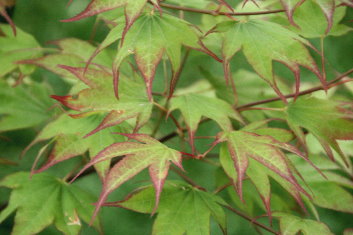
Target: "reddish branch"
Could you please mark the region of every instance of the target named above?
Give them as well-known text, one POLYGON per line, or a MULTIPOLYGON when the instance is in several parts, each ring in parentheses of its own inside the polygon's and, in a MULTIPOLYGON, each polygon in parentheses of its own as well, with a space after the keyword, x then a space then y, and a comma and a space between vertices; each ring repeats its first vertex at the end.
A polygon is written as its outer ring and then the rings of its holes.
POLYGON ((286 11, 282 9, 278 10, 261 11, 255 12, 222 12, 210 10, 200 9, 186 7, 169 4, 163 3, 158 4, 162 7, 172 9, 190 12, 205 14, 217 16, 221 15, 230 16, 242 16, 257 15, 261 15, 279 13, 284 12, 286 11))
MULTIPOLYGON (((250 103, 240 106, 236 109, 241 110, 243 110, 242 109, 258 105, 272 102, 281 100, 281 98, 279 97, 275 97, 273 98, 267 99, 250 103)), ((327 83, 327 87, 330 88, 334 87, 336 83, 343 79, 350 74, 353 73, 353 68, 349 70, 331 81, 327 83)), ((323 90, 325 89, 321 86, 317 86, 300 92, 298 96, 301 96, 309 94, 318 91, 323 90)), ((287 95, 286 94, 285 98, 292 98, 296 96, 295 92, 291 94, 287 95)))

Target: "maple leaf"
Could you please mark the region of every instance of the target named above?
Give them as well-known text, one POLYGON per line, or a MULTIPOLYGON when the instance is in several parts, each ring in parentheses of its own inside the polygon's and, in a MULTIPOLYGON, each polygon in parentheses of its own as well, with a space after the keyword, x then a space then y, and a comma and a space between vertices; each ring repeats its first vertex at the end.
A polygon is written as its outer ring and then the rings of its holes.
POLYGON ((305 2, 309 1, 310 2, 314 2, 320 7, 326 18, 327 22, 326 34, 329 32, 332 27, 333 21, 333 17, 336 6, 335 5, 335 0, 280 0, 282 4, 286 11, 289 21, 294 25, 296 25, 293 18, 294 11, 302 4, 305 2))
MULTIPOLYGON (((36 143, 51 139, 55 144, 49 155, 48 159, 39 169, 35 169, 39 156, 33 165, 32 169, 32 173, 39 173, 58 163, 83 154, 88 151, 91 158, 93 157, 102 150, 114 143, 124 141, 124 138, 110 133, 116 131, 120 132, 126 129, 120 126, 107 129, 85 138, 84 137, 102 121, 103 117, 102 115, 93 115, 78 119, 72 118, 66 114, 63 114, 46 126, 26 149, 23 154, 36 143)), ((100 177, 104 179, 110 167, 110 161, 104 162, 94 166, 100 177)), ((49 145, 45 145, 43 149, 40 153, 46 149, 49 145)))
POLYGON ((54 114, 54 110, 50 109, 53 104, 49 97, 49 89, 45 84, 35 83, 28 85, 22 84, 16 87, 12 87, 4 81, 0 81, 0 132, 25 128, 35 126, 46 121, 54 114), (29 114, 31 118, 27 118, 29 114))
MULTIPOLYGON (((232 180, 241 199, 243 201, 242 190, 242 183, 246 174, 252 180, 259 192, 268 212, 269 216, 271 215, 270 208, 270 191, 269 176, 275 179, 288 191, 292 194, 302 208, 305 208, 302 202, 300 192, 310 198, 311 197, 302 187, 297 181, 292 172, 298 173, 294 167, 286 156, 281 150, 285 150, 295 154, 309 162, 313 167, 319 171, 299 150, 292 146, 276 139, 268 134, 264 135, 255 134, 252 126, 245 126, 242 130, 229 132, 220 133, 216 142, 227 142, 221 146, 220 159, 222 166, 227 174, 232 180)), ((283 136, 279 134, 281 140, 283 136)))
MULTIPOLYGON (((46 55, 42 57, 31 59, 22 60, 17 63, 22 64, 28 64, 38 66, 46 69, 61 76, 61 77, 75 79, 76 77, 70 72, 66 70, 59 67, 58 65, 64 65, 72 67, 81 67, 91 58, 91 54, 95 52, 96 48, 89 43, 85 41, 74 38, 61 39, 63 40, 52 41, 51 44, 55 45, 59 48, 58 52, 46 55)), ((111 57, 106 51, 102 52, 94 58, 92 58, 90 62, 92 62, 99 67, 110 67, 113 59, 111 57)))
POLYGON ((305 179, 313 195, 313 199, 309 202, 316 205, 320 207, 342 212, 353 213, 353 197, 347 188, 352 190, 353 186, 353 182, 350 180, 351 172, 349 172, 342 174, 337 173, 337 171, 342 169, 340 165, 326 158, 326 159, 319 155, 310 155, 311 161, 325 173, 326 179, 322 178, 318 173, 306 164, 300 159, 295 159, 294 164, 297 168, 300 173, 305 179), (332 200, 332 198, 339 198, 339 202, 336 200, 332 200))
MULTIPOLYGON (((177 71, 181 65, 181 48, 184 46, 202 51, 216 57, 213 53, 203 46, 199 39, 199 34, 196 30, 192 28, 190 24, 176 17, 165 14, 162 16, 156 14, 145 12, 140 16, 126 34, 123 43, 118 51, 113 65, 114 81, 116 94, 118 97, 118 89, 119 73, 120 67, 125 58, 134 53, 137 65, 146 83, 148 97, 152 101, 152 84, 155 74, 157 66, 162 58, 163 54, 167 54, 172 67, 172 75, 170 91, 170 97, 174 88, 177 71)), ((104 45, 108 45, 121 38, 119 34, 109 34, 104 45)), ((118 26, 112 30, 123 30, 118 26)))
POLYGON ((87 137, 105 128, 117 125, 128 119, 136 118, 136 125, 135 130, 137 130, 148 121, 152 110, 152 103, 148 101, 146 95, 140 92, 142 87, 142 84, 132 78, 124 79, 121 87, 122 95, 118 101, 115 97, 111 82, 111 74, 102 70, 89 69, 84 73, 85 69, 66 66, 61 66, 61 68, 65 69, 75 75, 80 80, 86 84, 88 88, 81 90, 77 95, 61 96, 52 96, 52 97, 71 109, 79 112, 80 113, 70 116, 77 118, 97 113, 108 113, 100 125, 89 133, 87 137))
MULTIPOLYGON (((0 222, 4 221, 11 214, 16 211, 15 222, 12 233, 13 234, 25 235, 36 234, 51 224, 55 225, 57 229, 64 233, 69 235, 79 234, 82 225, 80 219, 86 222, 88 222, 94 208, 91 204, 95 198, 90 194, 73 185, 69 185, 65 182, 48 174, 42 174, 34 175, 30 180, 30 174, 23 172, 18 172, 4 178, 0 183, 0 187, 7 187, 13 189, 11 194, 9 203, 5 209, 0 212, 0 222)), ((101 227, 98 219, 93 225, 97 230, 101 231, 101 227)))
POLYGON ((339 36, 344 34, 352 30, 349 26, 339 23, 344 17, 346 13, 346 7, 335 8, 335 4, 332 4, 333 1, 330 1, 330 7, 329 11, 333 11, 330 15, 329 25, 325 19, 325 15, 320 7, 323 4, 325 4, 325 1, 317 1, 307 0, 296 10, 293 16, 294 21, 297 26, 289 25, 289 29, 307 38, 321 38, 329 36, 339 36), (312 19, 310 21, 304 20, 308 18, 312 19))
POLYGON ((18 61, 40 57, 42 54, 41 48, 39 44, 33 36, 25 32, 20 29, 17 29, 17 34, 13 35, 11 31, 11 27, 8 25, 0 24, 1 28, 0 35, 0 78, 11 72, 17 69, 24 75, 30 74, 34 71, 35 67, 32 65, 21 65, 17 64, 18 61))
POLYGON ((306 234, 316 234, 329 235, 333 235, 333 234, 327 226, 323 223, 318 221, 307 219, 303 219, 299 217, 291 215, 286 213, 277 212, 273 215, 278 218, 279 218, 280 222, 281 234, 291 235, 295 235, 299 233, 306 234))
POLYGON ((101 207, 110 193, 121 186, 124 183, 146 168, 148 168, 155 190, 156 203, 153 212, 157 209, 161 192, 170 167, 171 162, 182 169, 181 160, 182 162, 182 154, 174 149, 169 148, 155 139, 145 134, 120 134, 140 142, 140 143, 127 141, 111 145, 96 155, 77 175, 73 180, 75 180, 80 174, 93 165, 113 158, 119 156, 126 155, 123 159, 118 162, 109 172, 103 183, 103 188, 94 213, 92 220, 93 221, 101 207))
POLYGON ((268 83, 269 83, 279 96, 285 101, 285 98, 277 86, 274 75, 272 62, 275 61, 285 64, 293 73, 296 81, 296 94, 299 94, 300 82, 300 66, 306 67, 318 76, 324 86, 326 87, 326 83, 324 79, 321 75, 318 68, 305 45, 311 47, 310 43, 296 34, 278 24, 261 20, 237 21, 226 21, 217 25, 208 33, 215 32, 220 32, 224 33, 222 52, 225 76, 228 83, 230 79, 230 60, 236 53, 242 49, 245 56, 256 72, 268 83))
MULTIPOLYGON (((124 31, 127 32, 141 13, 148 0, 132 0, 134 1, 128 0, 91 0, 86 9, 77 15, 69 19, 63 20, 61 22, 70 22, 79 20, 88 17, 102 13, 106 11, 112 10, 117 8, 124 7, 126 22, 124 31)), ((159 8, 158 4, 159 0, 152 0, 150 1, 155 7, 159 8)))
MULTIPOLYGON (((158 215, 154 223, 152 230, 152 235, 163 235, 161 234, 177 235, 188 234, 193 235, 210 234, 210 216, 212 216, 220 226, 225 234, 226 228, 226 219, 224 211, 221 205, 227 205, 220 197, 197 189, 185 183, 177 181, 167 181, 164 187, 159 206, 157 211, 158 215)), ((146 187, 128 196, 127 196, 125 200, 106 204, 108 206, 114 206, 121 207, 143 213, 152 213, 155 204, 155 200, 153 187, 146 187)))
POLYGON ((194 136, 198 126, 198 124, 203 116, 211 119, 217 122, 222 129, 227 131, 232 130, 232 126, 230 118, 237 120, 243 123, 243 121, 239 113, 233 109, 231 105, 224 101, 220 99, 213 97, 208 97, 204 95, 194 94, 188 94, 174 97, 170 100, 170 104, 169 113, 176 109, 180 110, 183 116, 189 131, 189 135, 190 143, 194 150, 194 136))
POLYGON ((302 98, 290 104, 286 111, 288 123, 302 143, 306 144, 305 136, 300 128, 301 127, 305 128, 317 138, 328 155, 333 161, 334 159, 332 149, 334 149, 341 157, 346 164, 349 164, 349 160, 342 151, 338 144, 337 140, 353 140, 353 124, 352 120, 353 116, 351 112, 339 106, 337 102, 330 100, 325 100, 312 97, 305 97, 307 98, 302 98))

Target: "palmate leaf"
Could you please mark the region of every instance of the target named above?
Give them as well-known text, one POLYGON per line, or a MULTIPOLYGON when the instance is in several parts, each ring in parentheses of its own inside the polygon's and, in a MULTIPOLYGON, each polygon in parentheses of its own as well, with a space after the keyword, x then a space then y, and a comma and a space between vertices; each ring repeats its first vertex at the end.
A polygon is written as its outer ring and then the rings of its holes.
POLYGON ((48 120, 54 114, 54 110, 51 107, 53 103, 49 96, 50 89, 45 84, 33 83, 29 85, 22 84, 16 87, 12 87, 4 81, 0 81, 0 132, 19 129, 31 127, 38 125, 48 120))
POLYGON ((313 195, 312 203, 317 206, 324 208, 341 212, 349 213, 353 214, 353 196, 349 190, 353 188, 353 183, 350 179, 351 171, 346 174, 342 172, 342 167, 338 164, 326 158, 324 158, 320 155, 310 155, 310 159, 322 170, 326 177, 326 179, 322 178, 319 174, 306 164, 300 159, 295 159, 294 163, 300 173, 305 179, 308 186, 313 195), (332 198, 337 199, 332 201, 332 198))
MULTIPOLYGON (((152 101, 152 84, 155 74, 157 66, 162 58, 163 54, 167 55, 171 64, 172 70, 171 92, 174 90, 175 76, 181 65, 181 48, 184 46, 205 52, 215 56, 205 48, 199 39, 199 33, 186 22, 176 17, 165 14, 162 16, 149 11, 140 16, 126 34, 123 44, 119 49, 116 56, 113 67, 115 91, 118 93, 119 70, 121 65, 125 58, 134 53, 137 65, 146 83, 148 97, 152 101)), ((109 43, 119 39, 119 37, 109 38, 114 36, 108 35, 109 43)))
POLYGON ((202 117, 206 117, 216 121, 221 128, 226 131, 232 130, 232 126, 230 118, 243 122, 243 121, 239 113, 233 109, 231 105, 224 101, 215 97, 208 97, 203 95, 195 94, 188 94, 174 97, 170 100, 170 104, 169 113, 176 109, 180 110, 183 116, 189 131, 189 135, 191 146, 194 147, 194 136, 197 129, 199 123, 202 117))
MULTIPOLYGON (((69 185, 60 179, 48 174, 42 174, 34 175, 30 180, 30 173, 18 172, 4 178, 0 183, 0 187, 7 187, 13 189, 10 198, 9 204, 0 214, 0 223, 10 215, 16 211, 15 222, 12 233, 18 235, 26 235, 37 234, 46 227, 52 224, 63 233, 69 235, 79 234, 82 225, 81 220, 88 223, 94 208, 91 204, 95 200, 93 196, 77 187, 73 185, 69 185)), ((101 229, 99 219, 93 225, 99 232, 101 229)))
POLYGON ((33 65, 23 65, 17 64, 18 61, 27 59, 31 59, 36 58, 41 56, 42 54, 41 48, 39 44, 33 36, 25 32, 20 29, 17 29, 17 34, 13 35, 11 27, 8 25, 0 24, 0 78, 11 72, 15 71, 17 68, 22 74, 27 75, 33 72, 35 68, 33 65))
POLYGON ((271 132, 276 132, 277 129, 262 129, 263 134, 256 134, 256 131, 250 126, 246 126, 241 130, 221 133, 217 142, 226 142, 221 146, 220 158, 221 164, 228 176, 232 179, 241 200, 243 200, 242 189, 242 183, 246 175, 249 177, 256 187, 264 203, 269 215, 270 215, 270 195, 271 197, 269 177, 273 178, 281 184, 297 201, 300 205, 304 208, 301 198, 301 193, 309 197, 310 196, 297 181, 293 174, 297 172, 292 164, 282 150, 289 151, 306 160, 309 161, 302 153, 293 146, 280 141, 282 138, 288 140, 288 138, 283 135, 279 129, 276 139, 271 136, 271 132))
POLYGON ((328 227, 324 223, 313 220, 307 219, 303 219, 299 217, 284 213, 277 212, 273 215, 278 218, 279 218, 280 222, 280 226, 281 234, 288 235, 295 235, 299 233, 306 235, 315 234, 329 235, 333 235, 333 234, 328 227))
MULTIPOLYGON (((295 11, 293 18, 297 26, 290 26, 291 30, 307 38, 319 38, 329 36, 340 36, 352 30, 353 29, 348 26, 340 23, 344 17, 346 12, 346 7, 342 7, 334 8, 334 11, 330 17, 330 21, 329 30, 327 21, 325 19, 325 15, 319 5, 319 3, 315 3, 315 1, 307 0, 295 11)), ((325 1, 320 2, 322 5, 325 1)))
POLYGON ((128 119, 136 118, 136 125, 135 130, 137 130, 148 121, 152 110, 152 103, 148 101, 146 95, 141 90, 143 86, 141 83, 133 78, 128 78, 124 79, 121 88, 121 96, 119 100, 116 99, 112 86, 112 74, 102 70, 89 69, 84 74, 85 68, 75 68, 67 66, 60 66, 75 75, 79 80, 86 84, 88 88, 81 90, 77 95, 61 96, 51 96, 71 109, 80 112, 72 116, 77 118, 92 114, 99 113, 107 114, 105 118, 100 125, 90 132, 87 136, 91 135, 105 128, 119 124, 128 119))
MULTIPOLYGON (((35 170, 36 162, 34 164, 32 173, 39 173, 56 164, 82 154, 88 151, 90 157, 93 157, 111 144, 124 141, 123 137, 115 135, 112 135, 111 132, 117 132, 127 131, 120 127, 112 127, 99 132, 86 138, 83 138, 102 121, 103 117, 102 115, 93 115, 79 119, 75 119, 65 114, 63 114, 46 126, 33 141, 26 150, 30 147, 39 142, 51 139, 54 144, 54 146, 49 155, 48 159, 39 169, 35 170)), ((101 178, 104 179, 110 167, 110 160, 96 165, 95 168, 101 178)))
POLYGON ((108 147, 96 155, 78 174, 74 179, 88 168, 100 162, 108 160, 118 156, 126 155, 123 159, 118 162, 109 172, 103 183, 103 188, 99 199, 97 203, 94 215, 91 221, 93 221, 98 212, 110 193, 119 187, 124 183, 146 168, 148 168, 155 190, 155 194, 156 202, 154 211, 157 209, 161 192, 170 167, 171 162, 182 169, 181 160, 182 162, 182 154, 174 149, 169 148, 155 139, 145 134, 120 134, 141 142, 123 142, 114 144, 108 147))
POLYGON ((309 42, 292 32, 278 24, 272 22, 260 20, 247 20, 239 22, 233 21, 226 21, 219 24, 209 32, 223 32, 224 36, 222 50, 224 69, 226 80, 230 81, 230 60, 241 48, 245 56, 254 69, 265 81, 269 83, 281 98, 285 99, 278 88, 274 77, 273 60, 284 64, 293 72, 296 82, 296 93, 298 94, 300 86, 300 66, 306 67, 318 76, 322 83, 326 84, 309 52, 305 46, 311 46, 309 42))
MULTIPOLYGON (((96 48, 87 42, 85 41, 74 38, 69 38, 50 42, 59 48, 59 51, 39 58, 24 60, 17 62, 23 64, 28 64, 38 66, 44 68, 65 78, 70 78, 75 79, 75 76, 70 72, 66 70, 59 67, 58 65, 64 65, 74 67, 82 67, 90 59, 91 55, 95 52, 96 48)), ((113 59, 111 57, 105 50, 95 57, 91 62, 97 65, 101 66, 110 67, 113 59)))
MULTIPOLYGON (((210 234, 210 216, 212 216, 220 226, 224 232, 226 229, 226 219, 224 211, 220 204, 227 205, 220 197, 214 195, 197 189, 185 183, 176 181, 167 181, 164 187, 159 206, 157 211, 158 215, 154 223, 152 231, 152 235, 181 235, 185 234, 192 235, 199 235, 210 234)), ((130 195, 124 200, 119 202, 107 203, 107 206, 117 206, 143 213, 152 213, 155 204, 155 200, 153 187, 146 187, 130 195)))
MULTIPOLYGON (((132 1, 128 0, 92 0, 88 5, 85 10, 80 13, 72 18, 62 21, 65 22, 70 22, 75 21, 101 13, 118 8, 124 7, 125 13, 126 22, 125 27, 125 33, 131 27, 137 18, 141 13, 148 0, 136 0, 132 1)), ((155 7, 159 8, 158 4, 159 0, 151 0, 150 2, 154 4, 155 7)))
POLYGON ((339 1, 331 0, 280 0, 283 6, 286 11, 289 21, 294 25, 296 25, 296 23, 293 16, 296 9, 297 9, 305 2, 311 2, 316 4, 319 6, 323 13, 326 18, 327 24, 326 31, 326 35, 331 30, 333 23, 333 16, 335 11, 336 5, 339 1))
POLYGON ((328 155, 332 160, 334 159, 332 149, 333 149, 339 154, 346 164, 349 164, 349 161, 339 146, 337 140, 353 140, 353 124, 352 120, 353 116, 351 112, 341 107, 337 102, 330 100, 326 100, 310 97, 302 98, 290 104, 286 112, 287 114, 287 119, 288 123, 299 138, 301 142, 305 144, 305 136, 300 128, 301 127, 306 129, 318 139, 328 155))

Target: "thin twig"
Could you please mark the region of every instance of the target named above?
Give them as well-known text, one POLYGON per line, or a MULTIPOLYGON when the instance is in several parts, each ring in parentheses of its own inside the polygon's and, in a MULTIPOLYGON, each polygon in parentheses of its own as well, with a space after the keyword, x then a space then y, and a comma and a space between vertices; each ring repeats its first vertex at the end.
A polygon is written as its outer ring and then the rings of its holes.
POLYGON ((207 191, 206 189, 201 186, 200 186, 196 183, 190 178, 183 173, 182 171, 177 168, 173 166, 171 166, 170 169, 177 174, 188 183, 194 187, 203 191, 207 191))
POLYGON ((185 11, 197 13, 206 14, 216 16, 222 15, 229 16, 240 16, 259 15, 273 14, 278 13, 285 12, 285 10, 284 9, 276 10, 263 11, 253 12, 220 12, 211 10, 199 9, 186 7, 169 4, 163 3, 158 4, 162 7, 171 9, 185 11))
MULTIPOLYGON (((275 97, 273 98, 267 99, 250 103, 237 107, 238 110, 242 110, 242 109, 250 107, 268 103, 281 100, 281 98, 279 97, 275 97)), ((353 73, 353 69, 351 69, 347 71, 331 81, 327 83, 327 87, 330 88, 335 86, 329 86, 343 79, 350 74, 353 73)), ((315 87, 299 92, 298 96, 301 96, 309 94, 318 91, 323 90, 325 89, 321 86, 316 86, 318 87, 315 87)), ((285 98, 292 98, 296 96, 295 92, 291 94, 287 95, 286 94, 285 98)))
POLYGON ((257 226, 266 230, 267 231, 277 235, 280 235, 280 233, 274 230, 270 227, 267 226, 263 224, 258 222, 252 218, 245 214, 240 211, 236 210, 237 209, 230 207, 232 206, 225 205, 221 205, 225 208, 240 216, 249 221, 257 226))

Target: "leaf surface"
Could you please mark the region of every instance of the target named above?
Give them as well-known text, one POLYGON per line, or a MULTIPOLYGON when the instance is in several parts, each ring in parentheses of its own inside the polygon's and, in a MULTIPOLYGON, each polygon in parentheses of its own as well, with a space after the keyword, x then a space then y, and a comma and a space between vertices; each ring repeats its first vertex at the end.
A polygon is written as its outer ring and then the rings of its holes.
POLYGON ((122 83, 121 89, 122 93, 119 101, 115 96, 111 81, 111 74, 102 70, 89 69, 84 74, 85 68, 75 68, 67 66, 61 66, 74 75, 88 87, 80 91, 75 95, 63 96, 52 96, 52 97, 71 109, 79 112, 73 116, 78 118, 97 113, 107 114, 99 126, 86 135, 91 135, 103 129, 117 125, 128 119, 136 118, 136 125, 135 130, 137 130, 149 120, 152 109, 152 103, 148 101, 147 97, 141 90, 143 86, 141 83, 132 78, 126 78, 122 83))
MULTIPOLYGON (((29 147, 33 146, 36 143, 50 139, 54 142, 54 146, 49 155, 48 159, 39 169, 35 169, 36 163, 34 163, 33 169, 33 173, 39 173, 58 163, 69 159, 76 156, 81 155, 88 151, 91 158, 93 157, 102 150, 114 143, 125 141, 121 136, 113 135, 110 133, 116 131, 120 132, 125 129, 122 127, 112 127, 85 138, 84 137, 103 120, 102 115, 94 115, 78 119, 75 119, 65 114, 63 114, 55 120, 48 124, 39 134, 29 147)), ((110 160, 102 163, 95 165, 96 170, 101 178, 104 179, 109 169, 110 160)))
POLYGON ((0 24, 1 31, 0 32, 0 78, 11 72, 17 69, 23 74, 27 75, 33 72, 35 68, 33 65, 20 65, 15 62, 27 59, 31 59, 39 57, 42 55, 41 47, 34 37, 18 28, 17 30, 17 34, 13 35, 12 31, 11 26, 2 24, 0 24))
POLYGON ((326 100, 310 97, 305 98, 302 98, 289 105, 287 111, 287 121, 303 144, 305 143, 305 139, 300 127, 305 128, 317 138, 331 159, 334 159, 332 150, 333 148, 348 165, 348 160, 338 144, 337 140, 353 140, 353 128, 352 115, 350 111, 341 107, 337 102, 330 100, 326 100))
POLYGON ((182 46, 204 51, 210 53, 199 41, 199 35, 196 30, 192 28, 187 22, 173 16, 165 14, 162 16, 148 12, 142 14, 136 21, 126 34, 124 41, 120 49, 119 49, 114 62, 113 71, 117 72, 114 77, 115 81, 115 90, 118 91, 117 84, 118 86, 119 70, 121 65, 125 58, 134 53, 137 65, 145 81, 149 98, 152 99, 152 83, 155 76, 157 66, 161 60, 163 53, 167 55, 171 64, 173 74, 171 84, 171 90, 174 89, 175 76, 181 65, 181 50, 182 46))
POLYGON ((193 147, 193 139, 199 123, 202 117, 206 117, 216 121, 221 128, 226 131, 232 130, 232 126, 230 118, 243 122, 243 121, 239 113, 233 109, 231 105, 224 101, 220 99, 213 97, 208 97, 203 95, 195 94, 180 95, 182 96, 173 97, 170 102, 170 107, 169 112, 178 109, 180 110, 183 116, 189 131, 190 142, 193 147))
POLYGON ((274 77, 273 60, 284 64, 293 72, 296 82, 296 93, 299 93, 300 79, 300 66, 306 67, 318 76, 322 83, 326 84, 321 75, 317 66, 311 56, 305 45, 310 46, 309 42, 292 32, 276 23, 260 20, 237 21, 226 21, 217 25, 211 32, 223 32, 224 36, 222 50, 225 76, 228 81, 230 80, 230 69, 229 64, 231 59, 238 51, 242 50, 245 56, 256 72, 268 83, 269 83, 281 98, 285 99, 278 88, 274 77))
MULTIPOLYGON (((19 172, 6 177, 0 182, 0 186, 11 188, 12 190, 8 206, 0 212, 0 223, 16 210, 15 223, 12 234, 25 235, 29 235, 38 233, 49 225, 54 224, 58 230, 65 234, 72 235, 80 233, 81 225, 81 219, 87 223, 93 211, 94 207, 90 203, 94 202, 94 197, 86 192, 75 186, 69 185, 61 180, 47 174, 42 174, 34 175, 30 180, 30 174, 23 172, 19 172)), ((97 219, 93 226, 100 231, 100 223, 97 219)))
MULTIPOLYGON (((220 204, 226 204, 220 197, 201 191, 181 182, 170 182, 168 181, 164 187, 159 206, 157 212, 158 214, 153 226, 152 233, 154 235, 181 235, 185 234, 196 235, 210 234, 210 219, 211 215, 225 232, 226 227, 226 220, 224 211, 220 204)), ((155 204, 154 191, 152 187, 147 187, 131 195, 121 202, 113 203, 108 204, 121 207, 144 213, 151 213, 155 204)))
POLYGON ((103 183, 103 189, 99 199, 96 205, 96 209, 92 221, 97 214, 99 210, 111 192, 118 188, 124 183, 136 175, 144 169, 149 168, 149 173, 155 189, 155 197, 156 199, 155 210, 157 209, 161 192, 170 167, 171 162, 182 169, 181 160, 182 162, 182 157, 181 153, 164 145, 157 140, 145 134, 121 134, 140 142, 122 142, 111 145, 96 155, 79 173, 76 177, 88 168, 97 163, 111 159, 118 156, 126 155, 123 159, 118 162, 109 172, 103 183))
POLYGON ((287 235, 295 235, 301 232, 301 233, 305 235, 316 234, 329 235, 333 235, 333 234, 328 227, 324 223, 313 220, 307 219, 303 219, 299 217, 284 213, 277 212, 273 215, 278 218, 279 218, 280 222, 280 225, 281 233, 287 235))
POLYGON ((49 89, 45 84, 34 83, 30 85, 25 85, 23 84, 16 87, 12 87, 3 80, 0 84, 0 132, 31 127, 35 126, 49 119, 55 112, 50 108, 53 104, 49 97, 49 89))
POLYGON ((292 164, 282 150, 286 150, 295 154, 302 158, 306 159, 299 150, 288 144, 279 141, 269 135, 261 135, 247 131, 245 126, 245 130, 225 132, 220 136, 218 141, 225 142, 221 147, 220 156, 220 162, 226 173, 230 177, 234 184, 241 200, 243 200, 242 191, 242 184, 246 174, 251 179, 259 192, 270 216, 270 187, 269 178, 270 176, 280 183, 286 190, 292 194, 299 204, 303 207, 303 205, 300 194, 302 193, 310 198, 308 193, 301 186, 293 175, 294 170, 292 164))

